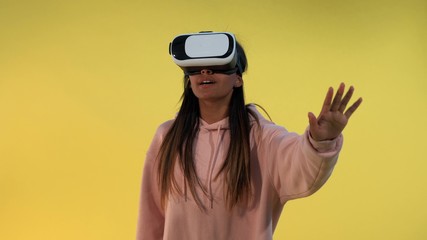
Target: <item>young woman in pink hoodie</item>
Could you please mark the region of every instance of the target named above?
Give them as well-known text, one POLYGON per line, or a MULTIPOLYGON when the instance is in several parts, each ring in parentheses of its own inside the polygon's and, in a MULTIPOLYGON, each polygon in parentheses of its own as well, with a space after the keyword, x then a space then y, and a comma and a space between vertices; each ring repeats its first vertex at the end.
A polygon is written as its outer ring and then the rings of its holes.
POLYGON ((318 190, 326 181, 330 175, 337 160, 343 141, 341 133, 350 118, 362 101, 361 97, 347 108, 354 90, 352 86, 345 94, 345 85, 341 84, 335 94, 332 88, 328 90, 320 113, 317 117, 312 113, 308 113, 309 125, 304 134, 300 135, 289 132, 284 128, 265 119, 254 106, 245 104, 243 87, 244 83, 242 76, 248 66, 244 49, 236 42, 237 63, 228 69, 219 71, 204 66, 194 71, 184 71, 184 90, 181 107, 175 119, 166 122, 160 125, 147 153, 143 174, 137 235, 138 240, 170 239, 175 240, 232 240, 236 239, 251 240, 266 240, 271 239, 283 207, 287 201, 308 196, 318 190))

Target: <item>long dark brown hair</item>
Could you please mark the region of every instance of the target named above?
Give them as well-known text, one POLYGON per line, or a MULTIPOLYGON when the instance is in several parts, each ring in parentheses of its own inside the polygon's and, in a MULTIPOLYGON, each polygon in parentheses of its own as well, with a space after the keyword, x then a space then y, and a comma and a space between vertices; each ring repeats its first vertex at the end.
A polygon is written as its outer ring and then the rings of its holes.
MULTIPOLYGON (((197 98, 191 90, 188 76, 184 76, 184 91, 181 98, 182 102, 180 109, 171 127, 167 133, 161 145, 158 157, 159 162, 158 167, 159 184, 161 191, 161 199, 163 207, 167 198, 173 191, 186 196, 187 184, 193 197, 200 208, 204 208, 201 200, 196 191, 198 187, 207 195, 207 191, 203 186, 197 174, 193 157, 193 143, 199 128, 199 120, 200 116, 199 103, 197 98), (184 175, 184 191, 180 188, 174 173, 175 166, 177 162, 184 175)), ((258 119, 255 113, 245 104, 243 86, 234 88, 229 105, 229 114, 230 144, 225 161, 218 174, 224 174, 225 178, 225 197, 229 208, 231 208, 240 202, 247 202, 252 194, 251 183, 250 148, 250 114, 257 122, 258 119)), ((237 47, 238 59, 237 64, 239 69, 237 74, 242 75, 247 68, 247 59, 243 48, 237 42, 237 47)))

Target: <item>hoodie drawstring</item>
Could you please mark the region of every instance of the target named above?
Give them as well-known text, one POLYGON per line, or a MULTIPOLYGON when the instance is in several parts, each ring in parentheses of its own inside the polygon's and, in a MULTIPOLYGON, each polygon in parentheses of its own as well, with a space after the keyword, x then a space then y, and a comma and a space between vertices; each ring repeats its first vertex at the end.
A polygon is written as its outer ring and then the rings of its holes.
POLYGON ((187 201, 187 182, 185 178, 185 175, 184 178, 184 199, 186 203, 187 201))
POLYGON ((213 207, 213 203, 214 199, 213 197, 212 182, 212 178, 214 170, 219 153, 221 136, 221 125, 218 125, 217 132, 216 130, 217 134, 216 142, 214 146, 214 157, 212 162, 210 163, 208 177, 208 189, 210 204, 211 210, 213 207))

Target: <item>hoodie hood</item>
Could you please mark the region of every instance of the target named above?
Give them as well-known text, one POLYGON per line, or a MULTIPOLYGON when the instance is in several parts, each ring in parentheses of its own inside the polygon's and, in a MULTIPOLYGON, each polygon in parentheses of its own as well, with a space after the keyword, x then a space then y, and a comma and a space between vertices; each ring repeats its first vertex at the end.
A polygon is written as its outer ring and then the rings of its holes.
MULTIPOLYGON (((210 124, 200 118, 199 125, 199 130, 196 141, 198 143, 195 147, 195 157, 194 159, 198 174, 205 189, 204 194, 198 195, 203 199, 203 195, 209 199, 209 204, 210 208, 213 208, 215 199, 223 196, 223 192, 216 191, 216 189, 222 189, 223 179, 222 177, 218 177, 220 170, 223 165, 229 150, 230 143, 229 128, 229 116, 219 121, 210 124)), ((257 119, 250 114, 250 123, 254 128, 256 125, 256 121, 267 123, 268 121, 259 113, 254 105, 250 105, 249 107, 254 114, 256 115, 257 119)), ((184 182, 184 191, 186 195, 186 185, 184 182)), ((251 146, 252 148, 253 142, 252 141, 251 146)))
POLYGON ((227 117, 219 121, 211 124, 210 124, 200 118, 199 125, 199 131, 197 136, 198 142, 203 142, 204 144, 196 145, 196 156, 194 160, 195 162, 198 174, 202 174, 198 177, 200 177, 206 191, 205 195, 207 196, 209 202, 209 206, 212 210, 214 203, 214 181, 225 158, 227 149, 223 148, 229 144, 224 144, 226 134, 229 129, 229 118, 227 117))
MULTIPOLYGON (((211 131, 214 130, 225 130, 229 129, 229 117, 227 117, 223 119, 214 123, 209 124, 201 118, 199 118, 199 128, 202 129, 211 131)), ((258 110, 254 104, 249 104, 249 109, 255 114, 258 119, 259 122, 266 123, 271 122, 264 118, 264 117, 258 110)), ((253 125, 257 120, 251 114, 250 117, 250 124, 253 125)))
POLYGON ((201 118, 199 118, 199 127, 202 131, 202 129, 210 131, 214 130, 218 131, 219 130, 224 130, 229 129, 229 118, 227 117, 223 119, 214 123, 210 124, 205 121, 201 118))

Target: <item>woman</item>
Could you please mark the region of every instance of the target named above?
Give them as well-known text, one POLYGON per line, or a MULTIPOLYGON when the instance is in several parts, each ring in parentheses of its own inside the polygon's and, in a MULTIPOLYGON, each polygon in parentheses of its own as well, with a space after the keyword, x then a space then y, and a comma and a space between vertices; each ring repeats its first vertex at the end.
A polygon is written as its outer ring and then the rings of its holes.
POLYGON ((344 96, 344 84, 340 85, 334 97, 333 89, 329 88, 319 117, 309 112, 309 126, 303 135, 296 135, 262 117, 253 105, 245 105, 243 90, 244 82, 242 76, 248 66, 244 50, 237 44, 237 64, 226 71, 217 71, 207 68, 191 72, 185 72, 182 105, 175 119, 165 122, 158 128, 147 154, 143 174, 137 239, 204 239, 252 239, 256 240, 271 239, 280 215, 285 203, 290 200, 308 196, 318 190, 328 179, 337 160, 342 144, 342 132, 352 114, 363 100, 359 99, 346 110, 346 106, 354 92, 352 86, 344 96))

